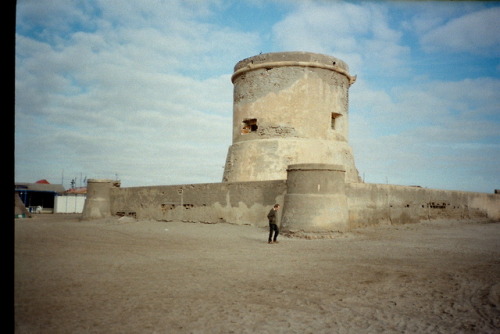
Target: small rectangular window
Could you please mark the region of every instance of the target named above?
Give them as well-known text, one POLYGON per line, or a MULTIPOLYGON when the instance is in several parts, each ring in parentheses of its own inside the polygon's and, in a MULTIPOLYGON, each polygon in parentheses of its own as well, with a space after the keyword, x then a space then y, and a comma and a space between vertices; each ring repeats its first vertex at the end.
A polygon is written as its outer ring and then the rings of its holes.
POLYGON ((257 119, 246 119, 242 122, 243 124, 241 134, 247 134, 252 132, 256 132, 258 128, 257 121, 257 119))
POLYGON ((338 126, 338 118, 342 116, 341 114, 337 113, 331 113, 331 129, 335 130, 338 126))

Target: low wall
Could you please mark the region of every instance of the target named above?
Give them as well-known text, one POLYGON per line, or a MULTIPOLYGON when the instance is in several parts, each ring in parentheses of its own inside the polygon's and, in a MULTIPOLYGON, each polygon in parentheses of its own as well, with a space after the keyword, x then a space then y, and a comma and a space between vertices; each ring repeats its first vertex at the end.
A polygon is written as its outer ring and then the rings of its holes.
POLYGON ((286 190, 286 180, 279 180, 275 181, 196 184, 141 187, 119 188, 112 188, 110 196, 111 206, 111 214, 116 215, 131 216, 141 219, 148 219, 169 221, 174 220, 208 222, 208 223, 227 222, 238 224, 248 224, 258 226, 267 226, 267 213, 275 203, 283 204, 283 200, 286 190))
MULTIPOLYGON (((287 192, 287 180, 282 180, 269 181, 239 182, 139 187, 122 188, 109 184, 107 199, 103 197, 93 198, 88 194, 86 204, 86 212, 105 207, 107 211, 98 215, 132 216, 138 219, 148 219, 164 221, 176 220, 212 223, 225 222, 244 225, 245 224, 263 227, 267 226, 267 213, 276 202, 283 206, 283 211, 301 209, 297 205, 288 208, 285 199, 287 192), (100 202, 96 204, 97 199, 108 203, 103 207, 100 202)), ((500 221, 500 194, 494 194, 441 190, 405 186, 358 183, 347 183, 344 188, 348 214, 345 231, 368 226, 405 224, 431 220, 467 220, 500 221)), ((328 203, 322 203, 331 214, 336 215, 336 210, 328 210, 328 203)), ((91 218, 97 215, 83 215, 83 218, 91 218)), ((280 210, 278 221, 282 221, 280 210)))
POLYGON ((454 219, 459 220, 483 220, 500 221, 500 196, 496 194, 490 194, 470 192, 441 190, 416 187, 376 184, 356 183, 346 184, 346 193, 348 201, 350 229, 374 225, 415 223, 426 220, 454 219))

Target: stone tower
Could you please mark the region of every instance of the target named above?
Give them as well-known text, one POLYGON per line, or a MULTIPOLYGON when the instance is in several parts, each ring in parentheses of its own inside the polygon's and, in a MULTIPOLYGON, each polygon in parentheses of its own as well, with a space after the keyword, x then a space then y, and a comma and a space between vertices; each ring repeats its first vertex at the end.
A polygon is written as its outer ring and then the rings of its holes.
POLYGON ((284 204, 281 225, 282 230, 293 233, 300 232, 344 232, 348 230, 349 222, 349 216, 346 192, 345 191, 345 171, 343 166, 323 164, 297 164, 288 166, 287 185, 287 192, 284 198, 284 204))
POLYGON ((232 78, 234 87, 233 98, 233 129, 232 144, 228 151, 223 178, 223 182, 257 181, 287 179, 287 166, 294 164, 330 164, 341 165, 345 170, 345 182, 361 182, 355 165, 352 150, 348 143, 348 91, 355 78, 349 74, 347 64, 339 59, 326 55, 304 52, 280 52, 263 54, 244 59, 236 64, 232 78))

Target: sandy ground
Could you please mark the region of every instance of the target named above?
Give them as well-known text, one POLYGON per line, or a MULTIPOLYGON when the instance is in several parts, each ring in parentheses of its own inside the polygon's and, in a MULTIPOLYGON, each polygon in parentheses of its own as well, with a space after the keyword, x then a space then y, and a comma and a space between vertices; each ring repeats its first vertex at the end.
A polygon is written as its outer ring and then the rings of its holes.
POLYGON ((38 215, 30 219, 15 219, 14 293, 15 333, 500 333, 500 223, 471 223, 455 222, 425 223, 364 229, 329 239, 311 240, 281 237, 279 244, 267 244, 267 230, 263 228, 225 224, 142 221, 116 218, 82 222, 77 215, 38 215))

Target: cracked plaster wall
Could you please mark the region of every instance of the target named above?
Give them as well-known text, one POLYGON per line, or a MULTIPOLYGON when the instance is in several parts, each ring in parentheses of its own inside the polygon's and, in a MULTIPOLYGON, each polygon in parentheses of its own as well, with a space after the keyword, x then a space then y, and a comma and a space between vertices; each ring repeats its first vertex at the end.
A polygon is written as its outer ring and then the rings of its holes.
POLYGON ((233 124, 233 143, 228 151, 223 178, 224 182, 286 179, 286 169, 289 164, 302 163, 323 163, 344 165, 347 172, 347 182, 361 182, 355 166, 352 150, 348 143, 348 89, 351 81, 346 75, 327 69, 299 65, 293 66, 273 66, 285 60, 312 62, 327 66, 334 64, 347 73, 347 64, 333 57, 308 53, 292 52, 261 55, 245 59, 235 66, 235 73, 250 66, 249 70, 233 78, 234 85, 233 124), (255 120, 256 126, 254 130, 245 129, 245 120, 255 120), (332 114, 336 115, 335 128, 332 130, 332 114), (252 69, 252 66, 258 66, 269 63, 268 67, 252 69))

